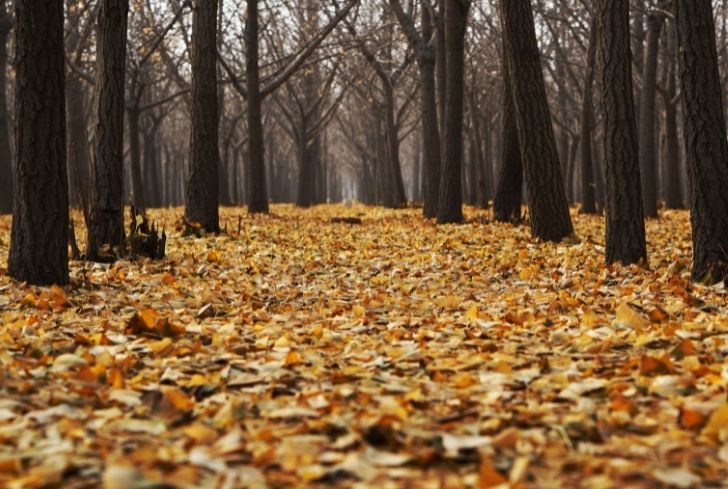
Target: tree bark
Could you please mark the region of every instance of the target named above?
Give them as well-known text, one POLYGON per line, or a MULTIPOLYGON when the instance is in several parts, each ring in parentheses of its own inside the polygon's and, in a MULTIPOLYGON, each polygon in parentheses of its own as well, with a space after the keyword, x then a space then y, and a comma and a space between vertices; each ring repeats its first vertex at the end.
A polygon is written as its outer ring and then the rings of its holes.
POLYGON ((450 223, 458 223, 463 221, 462 204, 462 186, 461 181, 463 161, 463 127, 465 34, 470 4, 468 0, 445 0, 445 32, 446 78, 445 133, 440 183, 437 222, 441 224, 450 223))
POLYGON ((503 115, 502 140, 498 183, 494 199, 494 217, 496 221, 516 223, 521 221, 521 210, 523 179, 523 173, 518 132, 516 124, 511 85, 511 81, 505 58, 506 54, 504 48, 502 61, 503 81, 503 115))
POLYGON ((7 42, 12 26, 11 14, 7 12, 3 1, 0 6, 0 215, 12 213, 14 189, 12 159, 10 144, 10 130, 9 117, 6 96, 7 74, 7 42))
POLYGON ((658 218, 658 188, 655 127, 656 119, 655 101, 656 96, 657 67, 660 37, 664 17, 662 13, 652 11, 647 17, 647 40, 643 64, 640 116, 639 159, 641 164, 642 190, 643 205, 645 217, 652 218, 658 218))
POLYGON ((209 0, 194 0, 191 59, 192 69, 192 103, 190 149, 190 161, 185 210, 185 219, 200 224, 206 232, 216 233, 220 232, 218 204, 219 187, 218 174, 220 163, 219 157, 217 71, 217 14, 218 2, 209 0))
POLYGON ((248 109, 247 114, 249 145, 246 174, 246 194, 249 213, 268 213, 269 209, 266 180, 264 149, 264 136, 262 124, 262 97, 260 91, 258 33, 259 29, 258 10, 258 0, 247 0, 247 13, 245 34, 246 46, 246 73, 247 101, 248 109))
POLYGON ((527 184, 532 236, 548 241, 559 241, 573 232, 568 206, 546 93, 530 0, 501 0, 501 12, 507 67, 510 76, 513 101, 522 159, 527 184))
POLYGON ((598 29, 598 47, 600 59, 603 115, 606 188, 606 263, 620 262, 630 264, 647 260, 637 138, 632 86, 631 59, 629 21, 629 0, 597 0, 598 29))
POLYGON ((593 103, 594 66, 596 58, 597 24, 595 16, 590 23, 590 33, 582 101, 580 149, 581 171, 581 191, 582 195, 580 212, 584 214, 596 214, 594 171, 593 170, 592 145, 593 103))
POLYGON ((93 184, 89 220, 87 254, 90 259, 98 259, 101 247, 105 245, 112 247, 118 246, 124 241, 123 196, 123 130, 126 48, 126 34, 128 7, 128 0, 102 0, 99 5, 97 36, 96 85, 94 96, 95 126, 94 124, 92 179, 93 184))
POLYGON ((65 284, 69 281, 68 258, 68 187, 66 163, 64 33, 63 0, 17 0, 15 6, 17 27, 16 34, 16 75, 15 112, 17 127, 15 137, 16 145, 15 190, 8 274, 17 280, 39 285, 65 284))
POLYGON ((674 12, 678 38, 684 133, 690 190, 690 200, 693 248, 693 265, 692 276, 694 280, 715 283, 728 278, 728 148, 717 54, 712 6, 710 0, 674 0, 674 12))

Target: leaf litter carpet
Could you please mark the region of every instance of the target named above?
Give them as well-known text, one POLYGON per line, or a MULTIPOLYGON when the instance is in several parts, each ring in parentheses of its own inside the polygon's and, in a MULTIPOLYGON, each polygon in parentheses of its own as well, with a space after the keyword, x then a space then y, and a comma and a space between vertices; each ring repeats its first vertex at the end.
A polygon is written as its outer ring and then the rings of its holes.
MULTIPOLYGON (((168 258, 161 262, 73 263, 71 287, 28 287, 15 283, 0 269, 0 487, 227 488, 349 487, 353 488, 724 487, 728 478, 728 305, 725 288, 689 284, 690 243, 688 214, 676 211, 648 224, 650 269, 603 267, 603 224, 601 218, 574 216, 578 237, 558 245, 532 241, 527 228, 488 223, 484 213, 468 208, 466 225, 438 227, 421 219, 418 210, 391 211, 364 207, 324 206, 308 210, 276 205, 270 217, 250 217, 241 209, 222 209, 227 234, 204 239, 186 238, 173 228, 181 209, 150 213, 169 229, 168 258), (330 222, 341 216, 362 218, 362 226, 330 222)), ((10 220, 0 219, 0 266, 6 266, 10 220)))

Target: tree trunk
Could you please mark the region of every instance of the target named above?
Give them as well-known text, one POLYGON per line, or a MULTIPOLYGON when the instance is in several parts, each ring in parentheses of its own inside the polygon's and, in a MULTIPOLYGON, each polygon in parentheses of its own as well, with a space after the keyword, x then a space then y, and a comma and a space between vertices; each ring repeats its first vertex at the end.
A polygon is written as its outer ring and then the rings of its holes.
POLYGON ((668 59, 669 66, 667 70, 667 82, 666 93, 663 98, 665 113, 665 190, 666 208, 671 209, 684 209, 681 186, 681 166, 677 109, 675 98, 677 94, 675 68, 676 64, 673 59, 668 59))
POLYGON ((600 56, 602 101, 603 106, 606 189, 606 263, 620 262, 630 264, 647 260, 638 150, 632 83, 629 20, 629 0, 597 0, 598 30, 598 46, 600 56))
POLYGON ((68 73, 66 78, 67 142, 67 162, 69 177, 69 199, 72 206, 79 207, 83 210, 87 226, 90 209, 88 207, 90 200, 91 185, 90 178, 91 167, 89 159, 88 131, 84 101, 84 93, 81 80, 74 73, 68 73))
POLYGON ((582 102, 581 127, 581 151, 580 155, 581 165, 581 191, 582 195, 580 212, 584 214, 596 214, 595 195, 595 187, 593 167, 592 146, 593 101, 594 68, 596 57, 597 25, 596 18, 593 18, 590 25, 590 32, 582 102))
POLYGON ((258 0, 247 0, 247 13, 245 34, 246 46, 246 73, 247 99, 248 109, 247 113, 248 125, 249 149, 247 161, 248 165, 246 173, 246 189, 248 208, 249 213, 268 213, 269 209, 267 193, 264 150, 264 135, 262 121, 262 97, 260 92, 259 71, 258 34, 259 29, 258 10, 258 0))
POLYGON ((88 245, 87 252, 90 259, 98 259, 101 247, 105 245, 112 247, 121 245, 124 239, 123 196, 123 131, 127 20, 128 8, 128 0, 103 0, 99 5, 97 39, 97 64, 96 86, 94 94, 95 126, 94 125, 92 178, 93 186, 88 231, 88 245))
MULTIPOLYGON (((426 218, 436 218, 439 199, 439 186, 441 161, 440 132, 438 117, 435 77, 435 64, 434 55, 430 54, 427 58, 420 62, 421 94, 422 128, 422 151, 424 167, 424 204, 423 213, 426 218)), ((428 10, 423 8, 424 13, 428 10)))
POLYGON ((462 190, 461 177, 463 161, 463 127, 465 34, 469 7, 469 2, 460 0, 445 0, 445 18, 446 94, 445 117, 444 129, 445 133, 440 182, 437 222, 441 224, 450 223, 458 223, 463 221, 462 204, 462 190))
POLYGON ((498 183, 494 199, 494 217, 496 221, 516 223, 521 221, 521 210, 523 179, 523 173, 518 132, 515 119, 515 109, 513 105, 513 100, 510 75, 506 66, 505 53, 504 49, 502 62, 503 72, 503 85, 504 91, 502 95, 503 105, 503 113, 502 142, 498 183))
POLYGON ((0 215, 12 213, 14 191, 13 178, 12 158, 10 144, 10 130, 9 117, 6 96, 7 74, 7 41, 12 25, 11 14, 7 12, 3 1, 0 6, 0 215))
POLYGON ((217 1, 205 0, 196 0, 194 4, 191 58, 192 72, 192 102, 189 173, 185 211, 185 219, 200 224, 206 232, 220 232, 218 202, 219 189, 218 174, 220 164, 219 160, 217 70, 217 1))
POLYGON ((560 165, 546 93, 530 0, 501 0, 502 25, 507 56, 506 63, 511 81, 513 101, 528 195, 532 236, 547 241, 558 241, 573 233, 560 165))
POLYGON ((144 198, 144 185, 142 173, 140 130, 140 119, 141 115, 138 107, 127 107, 127 118, 129 133, 129 150, 132 190, 132 195, 131 202, 133 206, 140 210, 146 209, 146 202, 144 198))
POLYGON ((642 190, 643 205, 645 217, 652 218, 658 218, 657 191, 658 185, 657 168, 655 126, 656 118, 655 108, 656 90, 657 66, 660 36, 664 17, 660 12, 650 12, 647 21, 647 41, 643 66, 640 116, 639 159, 641 164, 642 190))
POLYGON ((15 4, 16 20, 16 90, 15 95, 16 143, 15 190, 8 274, 15 279, 37 285, 66 284, 69 280, 68 257, 68 189, 66 163, 64 33, 63 0, 17 0, 15 4))
POLYGON ((728 148, 717 54, 712 6, 710 0, 674 0, 674 11, 678 37, 684 133, 690 190, 690 200, 693 248, 693 279, 713 283, 728 279, 728 148))

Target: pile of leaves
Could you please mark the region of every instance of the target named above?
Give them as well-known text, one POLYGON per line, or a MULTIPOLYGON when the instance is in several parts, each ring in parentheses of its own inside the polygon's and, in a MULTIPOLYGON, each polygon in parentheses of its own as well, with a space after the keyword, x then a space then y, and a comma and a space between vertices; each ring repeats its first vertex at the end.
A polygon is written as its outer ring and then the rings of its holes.
MULTIPOLYGON (((668 212, 660 221, 648 222, 650 268, 603 266, 603 220, 574 215, 578 238, 558 245, 533 241, 525 227, 488 223, 484 213, 468 209, 466 226, 437 226, 420 218, 419 211, 326 206, 305 210, 275 205, 271 216, 249 216, 241 209, 222 210, 223 227, 235 232, 201 239, 170 234, 164 261, 121 261, 111 264, 72 263, 72 285, 66 288, 21 287, 0 270, 0 486, 13 488, 46 486, 127 488, 158 487, 198 488, 377 487, 457 488, 462 487, 720 487, 728 478, 728 305, 724 286, 706 287, 689 283, 690 242, 687 212, 668 212), (361 219, 361 226, 336 221, 346 217, 361 219)), ((0 219, 0 263, 5 263, 9 241, 9 218, 0 219)), ((149 213, 157 222, 175 222, 181 209, 149 213)))

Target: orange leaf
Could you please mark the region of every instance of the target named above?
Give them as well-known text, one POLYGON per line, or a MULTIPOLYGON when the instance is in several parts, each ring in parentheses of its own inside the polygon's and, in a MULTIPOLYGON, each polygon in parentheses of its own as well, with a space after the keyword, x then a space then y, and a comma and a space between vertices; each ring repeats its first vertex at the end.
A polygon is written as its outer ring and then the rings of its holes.
POLYGON ((184 411, 188 411, 192 409, 195 404, 193 400, 186 394, 182 390, 171 388, 166 390, 164 394, 169 401, 176 409, 184 411))
POLYGON ((508 480, 493 467, 492 462, 489 457, 484 457, 481 463, 479 471, 478 489, 485 489, 495 487, 508 482, 508 480))
POLYGON ((697 429, 701 427, 705 424, 706 420, 706 416, 696 411, 684 407, 680 409, 679 421, 680 425, 684 428, 689 430, 693 430, 697 429))

